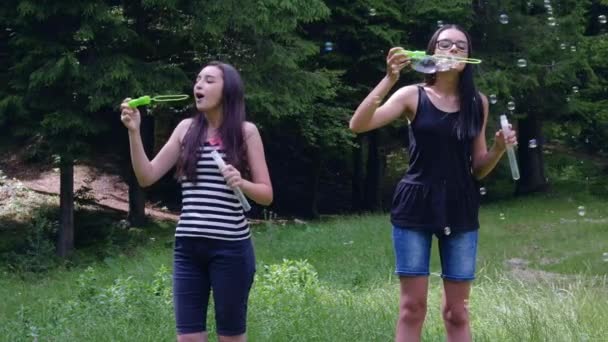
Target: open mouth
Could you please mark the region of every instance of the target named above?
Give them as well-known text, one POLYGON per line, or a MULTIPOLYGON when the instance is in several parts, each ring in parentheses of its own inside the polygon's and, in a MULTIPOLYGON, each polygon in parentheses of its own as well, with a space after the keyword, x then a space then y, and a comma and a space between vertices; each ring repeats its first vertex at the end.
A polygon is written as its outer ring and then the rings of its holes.
POLYGON ((195 93, 196 100, 198 101, 203 99, 204 98, 204 94, 200 93, 195 93))

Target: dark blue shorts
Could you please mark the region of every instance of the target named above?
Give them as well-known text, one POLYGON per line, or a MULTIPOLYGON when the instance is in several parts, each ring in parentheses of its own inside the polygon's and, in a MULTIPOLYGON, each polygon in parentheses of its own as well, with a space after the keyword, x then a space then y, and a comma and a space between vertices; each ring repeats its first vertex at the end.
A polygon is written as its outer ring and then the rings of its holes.
POLYGON ((411 229, 393 226, 393 240, 396 263, 395 273, 400 276, 429 276, 430 258, 433 234, 437 236, 442 270, 442 278, 453 281, 469 281, 474 280, 475 276, 478 230, 459 232, 453 232, 448 235, 435 233, 428 231, 411 229))
POLYGON ((202 332, 207 331, 206 322, 210 291, 212 290, 215 307, 215 315, 218 335, 227 336, 233 336, 242 334, 246 332, 247 303, 250 289, 253 282, 255 270, 255 259, 253 247, 251 240, 230 241, 193 237, 176 237, 174 253, 173 289, 177 334, 184 334, 202 332))

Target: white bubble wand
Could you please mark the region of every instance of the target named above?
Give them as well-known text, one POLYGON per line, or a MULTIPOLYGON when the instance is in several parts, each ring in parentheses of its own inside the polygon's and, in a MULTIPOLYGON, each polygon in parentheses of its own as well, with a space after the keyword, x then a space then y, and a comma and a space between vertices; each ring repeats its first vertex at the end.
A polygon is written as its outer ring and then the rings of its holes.
MULTIPOLYGON (((247 199, 240 188, 236 187, 237 188, 233 188, 234 193, 239 200, 243 208, 246 212, 252 209, 247 199)), ((214 160, 218 166, 221 171, 226 165, 224 161, 217 151, 215 150, 214 150, 211 152, 211 156, 214 160)))
MULTIPOLYGON (((515 153, 513 145, 507 144, 506 148, 512 175, 513 180, 518 180, 520 177, 519 170, 515 153)), ((504 138, 508 136, 511 131, 508 120, 506 115, 501 115, 500 118, 501 126, 504 138)))

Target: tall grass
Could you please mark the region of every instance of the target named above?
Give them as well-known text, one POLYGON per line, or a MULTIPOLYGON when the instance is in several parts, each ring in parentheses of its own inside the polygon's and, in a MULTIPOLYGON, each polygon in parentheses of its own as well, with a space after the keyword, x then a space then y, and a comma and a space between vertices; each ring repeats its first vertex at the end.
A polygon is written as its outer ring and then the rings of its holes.
MULTIPOLYGON (((541 195, 517 200, 494 203, 482 206, 478 273, 469 302, 475 341, 605 341, 608 334, 608 263, 601 258, 608 249, 608 224, 603 223, 607 201, 591 197, 541 195), (577 207, 582 204, 587 208, 584 217, 578 214, 577 207)), ((387 341, 393 340, 398 298, 398 281, 393 274, 393 255, 387 214, 336 218, 328 221, 289 225, 263 224, 253 228, 258 264, 256 278, 250 300, 248 335, 251 341, 387 341)), ((132 251, 116 250, 116 254, 88 267, 74 267, 23 279, 7 271, 3 272, 0 281, 0 341, 169 341, 175 338, 170 279, 172 230, 167 228, 142 248, 132 251)), ((440 271, 437 258, 433 255, 428 312, 423 335, 424 341, 444 341, 445 337, 440 312, 441 279, 434 274, 440 271)), ((213 340, 215 325, 211 306, 208 326, 213 340)))

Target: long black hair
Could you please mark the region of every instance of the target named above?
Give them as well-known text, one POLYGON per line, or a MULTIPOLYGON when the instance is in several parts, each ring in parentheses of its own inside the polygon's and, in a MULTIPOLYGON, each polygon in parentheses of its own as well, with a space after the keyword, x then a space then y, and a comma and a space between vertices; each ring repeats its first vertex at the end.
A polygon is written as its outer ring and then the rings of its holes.
MULTIPOLYGON (((246 145, 243 134, 243 124, 245 120, 245 106, 243 81, 238 71, 232 65, 215 61, 210 63, 206 66, 216 66, 222 71, 223 77, 222 102, 221 106, 223 115, 221 124, 218 130, 222 143, 222 149, 226 152, 227 162, 246 174, 246 145)), ((180 179, 184 177, 192 181, 196 180, 196 166, 198 157, 197 150, 206 139, 207 121, 204 113, 199 112, 194 115, 192 123, 183 139, 182 148, 177 164, 176 176, 180 179)))
MULTIPOLYGON (((481 97, 475 86, 472 64, 466 63, 464 69, 460 74, 458 87, 459 91, 460 108, 456 126, 456 131, 458 139, 473 139, 480 133, 483 122, 483 107, 481 97)), ((428 44, 426 53, 429 55, 434 55, 438 38, 440 33, 448 29, 455 29, 462 32, 466 36, 468 45, 468 57, 472 56, 472 43, 469 35, 461 26, 451 24, 443 26, 436 31, 431 38, 428 44)), ((436 74, 426 74, 425 81, 427 85, 433 85, 436 81, 436 74)))

